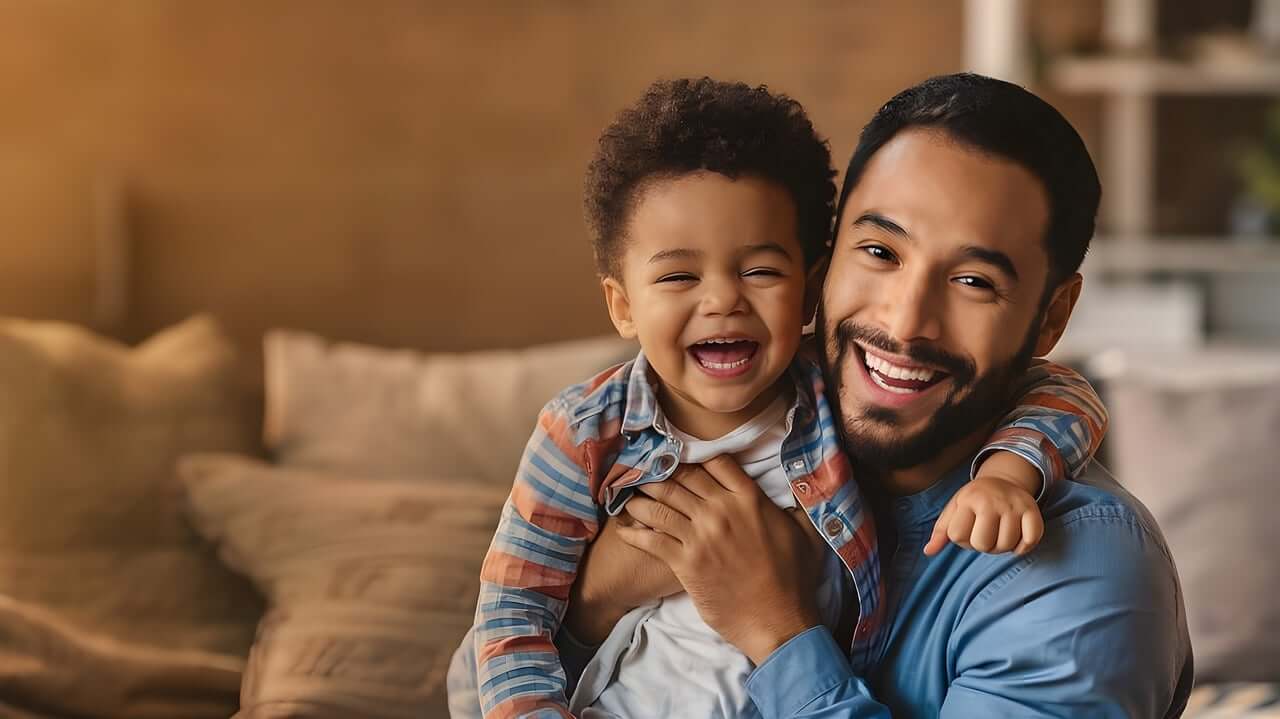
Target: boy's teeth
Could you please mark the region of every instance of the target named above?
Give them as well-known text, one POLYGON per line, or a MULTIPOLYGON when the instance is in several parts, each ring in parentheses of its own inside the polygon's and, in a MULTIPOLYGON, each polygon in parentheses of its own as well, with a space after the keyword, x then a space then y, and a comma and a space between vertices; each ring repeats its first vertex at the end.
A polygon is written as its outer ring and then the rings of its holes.
POLYGON ((918 368, 912 369, 896 366, 883 359, 864 351, 865 363, 867 367, 879 374, 892 379, 911 380, 925 382, 931 381, 937 373, 933 370, 926 368, 918 368))

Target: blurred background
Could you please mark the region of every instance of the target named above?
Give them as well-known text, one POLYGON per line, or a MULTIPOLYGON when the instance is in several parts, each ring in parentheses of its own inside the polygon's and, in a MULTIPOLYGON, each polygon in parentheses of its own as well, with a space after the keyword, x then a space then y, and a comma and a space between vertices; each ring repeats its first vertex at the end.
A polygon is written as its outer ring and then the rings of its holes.
POLYGON ((831 141, 836 167, 842 170, 862 124, 894 92, 934 74, 969 68, 1027 83, 1063 110, 1084 135, 1104 175, 1104 216, 1089 279, 1121 282, 1124 322, 1081 344, 1119 341, 1137 331, 1161 342, 1280 342, 1280 243, 1270 239, 1280 194, 1279 66, 1268 53, 1280 43, 1280 21, 1268 2, 980 0, 810 2, 792 6, 766 2, 489 2, 289 0, 251 2, 14 0, 0 5, 0 148, 0 313, 83 323, 125 340, 136 340, 197 310, 213 311, 249 347, 271 326, 305 326, 335 337, 431 349, 465 350, 575 337, 609 330, 595 283, 580 210, 580 180, 600 129, 656 77, 704 74, 765 84, 798 98, 831 141))

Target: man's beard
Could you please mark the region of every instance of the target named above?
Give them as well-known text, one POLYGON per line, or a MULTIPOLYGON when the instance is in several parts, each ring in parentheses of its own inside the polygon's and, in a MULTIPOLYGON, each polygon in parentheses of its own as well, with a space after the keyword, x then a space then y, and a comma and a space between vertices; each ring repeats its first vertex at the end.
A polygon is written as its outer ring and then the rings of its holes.
POLYGON ((880 471, 890 471, 921 465, 934 459, 943 451, 976 431, 986 428, 1007 411, 1015 382, 1028 368, 1034 353, 1040 321, 1033 322, 1019 350, 1006 362, 978 376, 973 361, 927 344, 905 344, 892 339, 885 332, 844 320, 835 329, 833 338, 829 334, 823 310, 818 308, 817 325, 822 371, 827 379, 828 399, 837 417, 845 450, 861 465, 880 471), (946 399, 923 429, 910 436, 892 436, 893 430, 902 426, 899 412, 891 408, 868 406, 858 416, 849 416, 839 400, 844 394, 844 368, 847 362, 861 362, 854 349, 854 341, 948 372, 952 385, 946 399))

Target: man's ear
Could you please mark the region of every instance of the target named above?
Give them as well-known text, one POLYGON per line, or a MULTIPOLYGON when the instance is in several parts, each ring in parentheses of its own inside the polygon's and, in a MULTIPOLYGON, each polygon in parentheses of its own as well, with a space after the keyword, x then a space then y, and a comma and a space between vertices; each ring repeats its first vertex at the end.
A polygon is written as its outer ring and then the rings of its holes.
POLYGON ((803 321, 807 325, 814 321, 817 307, 821 299, 824 281, 829 265, 829 255, 823 255, 810 269, 806 278, 805 293, 803 308, 803 321))
POLYGON ((1082 289, 1083 279, 1082 274, 1076 273, 1056 287, 1044 313, 1034 353, 1038 358, 1047 355, 1055 346, 1064 332, 1071 314, 1082 289))
POLYGON ((630 303, 624 287, 621 282, 611 277, 605 277, 601 282, 606 304, 611 320, 620 336, 625 339, 635 339, 637 334, 632 317, 630 303))

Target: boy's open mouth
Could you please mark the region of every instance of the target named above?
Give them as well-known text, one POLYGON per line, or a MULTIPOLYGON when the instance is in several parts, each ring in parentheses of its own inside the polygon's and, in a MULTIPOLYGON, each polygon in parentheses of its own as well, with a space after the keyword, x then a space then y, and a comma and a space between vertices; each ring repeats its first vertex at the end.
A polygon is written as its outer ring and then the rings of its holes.
POLYGON ((862 348, 863 359, 868 375, 877 386, 892 394, 909 394, 921 392, 937 384, 950 375, 939 370, 921 366, 906 366, 895 364, 862 348))
POLYGON ((741 338, 708 338, 690 346, 687 351, 702 368, 716 375, 736 374, 746 369, 759 348, 759 342, 741 338))

